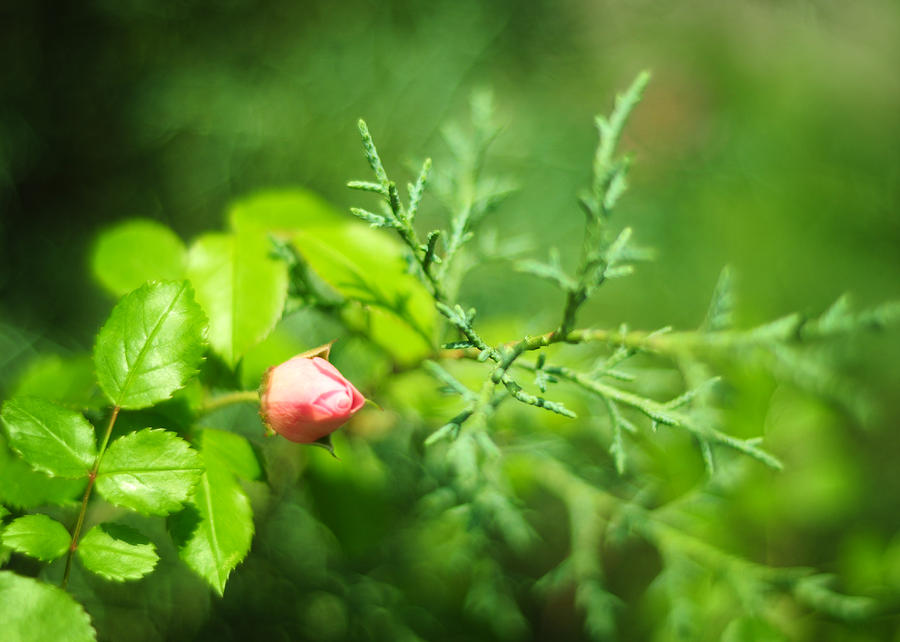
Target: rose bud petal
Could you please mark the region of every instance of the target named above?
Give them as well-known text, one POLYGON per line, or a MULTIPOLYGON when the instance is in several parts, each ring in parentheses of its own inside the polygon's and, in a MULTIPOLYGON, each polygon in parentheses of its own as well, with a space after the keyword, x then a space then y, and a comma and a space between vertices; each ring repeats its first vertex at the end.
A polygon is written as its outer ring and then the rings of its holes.
POLYGON ((318 356, 310 357, 300 355, 268 370, 264 379, 261 400, 260 413, 267 427, 291 441, 302 443, 312 443, 323 439, 341 426, 365 404, 365 398, 330 362, 318 356))

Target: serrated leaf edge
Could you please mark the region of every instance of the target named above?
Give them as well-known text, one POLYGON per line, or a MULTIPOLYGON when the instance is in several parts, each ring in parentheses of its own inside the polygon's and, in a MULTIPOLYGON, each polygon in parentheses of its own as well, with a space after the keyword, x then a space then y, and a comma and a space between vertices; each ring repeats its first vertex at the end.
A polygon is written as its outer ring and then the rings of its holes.
POLYGON ((39 513, 34 513, 21 516, 12 521, 5 527, 0 534, 0 544, 13 551, 45 562, 51 562, 61 557, 65 554, 69 544, 69 534, 65 527, 58 521, 46 515, 39 513), (59 553, 48 557, 41 555, 35 554, 31 551, 22 549, 7 541, 7 536, 9 536, 11 527, 22 520, 26 520, 33 521, 28 518, 45 518, 45 519, 60 527, 65 535, 65 540, 59 553))
MULTIPOLYGON (((86 533, 79 544, 77 550, 80 562, 85 569, 95 574, 108 580, 117 582, 141 579, 154 571, 160 559, 155 543, 148 540, 155 557, 151 567, 144 573, 136 573, 118 575, 118 576, 102 572, 89 567, 81 556, 83 543, 95 529, 100 528, 104 524, 97 524, 86 533)), ((111 535, 107 532, 106 534, 115 541, 123 541, 111 535)), ((128 542, 123 542, 131 546, 138 546, 129 544, 128 542)))
MULTIPOLYGON (((196 293, 189 279, 180 280, 149 280, 142 285, 120 297, 113 310, 127 297, 143 289, 151 289, 152 287, 169 284, 181 284, 182 288, 174 298, 167 311, 170 312, 175 303, 186 291, 191 295, 191 299, 196 306, 203 322, 201 332, 200 345, 204 350, 209 347, 208 335, 209 329, 209 317, 196 298, 196 293)), ((109 320, 108 316, 106 321, 98 332, 93 345, 92 353, 94 357, 94 375, 99 387, 108 400, 113 404, 125 409, 138 410, 149 406, 137 406, 117 404, 101 383, 96 364, 97 345, 102 332, 109 320)), ((167 395, 155 402, 151 406, 164 401, 171 399, 175 393, 184 388, 191 379, 199 373, 201 364, 207 359, 204 353, 200 358, 195 367, 190 370, 185 378, 184 382, 173 390, 167 395)), ((157 333, 162 317, 155 326, 152 334, 157 333)), ((126 375, 126 384, 131 375, 126 375)), ((142 355, 145 348, 141 348, 142 355)), ((125 389, 124 382, 121 388, 125 389)), ((119 396, 123 395, 120 390, 119 396)))
MULTIPOLYGON (((195 468, 173 468, 169 471, 181 471, 197 470, 201 473, 190 485, 185 499, 178 501, 178 507, 166 512, 152 512, 147 514, 159 516, 166 516, 183 509, 185 505, 191 502, 201 478, 205 475, 205 464, 195 468)), ((184 442, 190 450, 197 454, 201 462, 204 462, 201 453, 179 435, 170 430, 148 427, 121 436, 110 444, 110 449, 122 440, 138 434, 148 432, 172 434, 175 438, 184 442)), ((97 474, 98 482, 101 477, 111 474, 127 474, 127 470, 115 470, 111 473, 103 468, 102 462, 97 474)), ((141 514, 145 514, 126 505, 117 503, 106 497, 102 490, 98 487, 98 491, 105 500, 111 504, 132 510, 141 514)))

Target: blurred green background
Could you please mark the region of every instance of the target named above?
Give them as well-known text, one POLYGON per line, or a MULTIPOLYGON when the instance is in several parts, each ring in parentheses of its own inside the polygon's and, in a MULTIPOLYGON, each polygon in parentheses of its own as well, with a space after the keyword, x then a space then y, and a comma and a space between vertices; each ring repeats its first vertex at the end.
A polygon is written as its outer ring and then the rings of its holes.
MULTIPOLYGON (((589 0, 324 2, 94 0, 70 3, 44 1, 8 3, 0 11, 0 388, 4 394, 35 353, 86 351, 112 303, 89 277, 90 248, 98 232, 118 220, 138 216, 164 221, 186 239, 221 227, 227 203, 261 188, 301 186, 314 190, 343 210, 358 202, 344 182, 368 176, 354 122, 365 116, 388 166, 399 172, 409 160, 447 157, 438 131, 447 120, 463 120, 472 90, 492 88, 504 130, 488 166, 515 177, 522 188, 493 218, 502 235, 530 237, 537 257, 549 247, 578 248, 582 221, 574 196, 588 183, 595 136, 591 121, 642 68, 655 74, 623 142, 637 161, 617 216, 659 255, 633 277, 609 284, 583 314, 581 324, 694 327, 700 321, 720 267, 730 262, 739 277, 741 323, 753 324, 796 310, 816 314, 847 290, 863 305, 900 297, 900 4, 891 0, 791 1, 594 2, 589 0)), ((900 341, 896 333, 854 342, 846 368, 876 401, 877 412, 864 422, 751 381, 743 422, 779 426, 780 452, 795 453, 775 498, 765 493, 740 498, 742 518, 771 530, 775 562, 813 565, 843 574, 850 590, 900 594, 900 436, 900 341)), ((547 330, 558 316, 561 295, 504 265, 484 265, 466 282, 462 298, 511 336, 547 330)), ((345 627, 353 602, 388 603, 383 587, 360 584, 346 601, 322 591, 303 604, 302 622, 263 628, 263 614, 296 612, 292 605, 250 604, 250 615, 228 599, 204 631, 211 636, 255 623, 275 639, 361 637, 345 627)), ((531 604, 532 636, 580 635, 578 625, 566 630, 531 604)), ((886 630, 810 629, 798 625, 795 639, 816 639, 811 631, 826 630, 837 639, 883 639, 886 630)), ((263 567, 249 563, 232 590, 245 598, 267 581, 263 567)), ((338 538, 368 527, 361 517, 324 515, 338 538)), ((288 540, 320 525, 299 514, 282 516, 288 540)), ((459 626, 452 634, 463 640, 481 629, 459 626)), ((292 590, 289 583, 259 591, 270 596, 292 590)), ((453 602, 450 588, 430 603, 453 602)), ((322 569, 296 568, 297 577, 322 569)))

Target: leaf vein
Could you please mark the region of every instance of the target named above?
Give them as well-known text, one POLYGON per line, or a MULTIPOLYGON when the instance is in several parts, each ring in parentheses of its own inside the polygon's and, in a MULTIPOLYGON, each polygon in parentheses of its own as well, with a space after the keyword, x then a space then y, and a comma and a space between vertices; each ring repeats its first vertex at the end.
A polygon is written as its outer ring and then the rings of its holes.
MULTIPOLYGON (((150 333, 145 339, 134 363, 137 364, 145 357, 152 341, 159 332, 163 324, 184 292, 187 286, 187 282, 183 282, 180 289, 172 299, 164 312, 159 316, 150 333)), ((126 394, 129 384, 137 369, 136 366, 130 366, 124 382, 120 388, 118 398, 116 401, 117 405, 126 394)), ((127 362, 127 350, 125 345, 123 345, 123 352, 126 356, 126 364, 127 362)))
POLYGON ((67 443, 57 435, 39 418, 26 410, 19 405, 18 410, 32 419, 38 426, 44 430, 44 432, 55 440, 74 456, 79 463, 85 463, 75 450, 67 443))
POLYGON ((210 537, 210 546, 211 552, 214 558, 215 572, 220 584, 224 585, 224 579, 221 575, 221 553, 217 536, 210 489, 208 474, 203 474, 201 481, 203 487, 206 506, 207 518, 208 526, 207 530, 210 537))

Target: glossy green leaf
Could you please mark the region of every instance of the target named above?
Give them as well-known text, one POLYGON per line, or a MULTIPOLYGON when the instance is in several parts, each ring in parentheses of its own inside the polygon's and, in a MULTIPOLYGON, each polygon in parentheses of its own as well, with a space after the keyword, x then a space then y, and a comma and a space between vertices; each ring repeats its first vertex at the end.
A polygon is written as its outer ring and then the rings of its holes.
POLYGON ((106 230, 99 237, 92 253, 92 270, 95 277, 104 288, 116 296, 121 296, 151 280, 179 280, 184 278, 186 250, 182 241, 171 229, 159 223, 144 219, 134 219, 126 221, 106 230))
POLYGON ((174 392, 183 387, 199 366, 205 349, 206 319, 199 305, 195 302, 192 289, 187 282, 154 282, 146 284, 122 298, 99 333, 94 352, 95 365, 100 385, 112 404, 125 408, 144 408, 171 397, 174 392))
POLYGON ((153 571, 159 558, 154 543, 137 531, 124 525, 107 523, 95 526, 80 540, 77 551, 80 559, 85 568, 110 580, 117 581, 136 580, 153 571))
POLYGON ((6 401, 0 413, 10 447, 34 468, 56 476, 74 478, 86 476, 93 465, 97 453, 93 426, 80 414, 38 397, 19 397, 6 401))
POLYGON ((129 508, 145 514, 165 515, 179 509, 190 497, 203 469, 200 456, 188 443, 171 432, 158 429, 145 429, 119 438, 111 444, 102 461, 96 481, 97 490, 109 502, 129 508))
POLYGON ((204 429, 201 436, 201 448, 205 461, 213 458, 239 477, 250 480, 258 479, 262 473, 259 461, 249 442, 242 436, 234 433, 218 430, 204 429))
POLYGON ((205 471, 197 488, 190 508, 170 519, 170 530, 179 548, 179 556, 219 594, 223 594, 227 580, 231 572, 245 557, 249 550, 254 530, 251 507, 248 497, 225 462, 213 454, 204 452, 205 471))
POLYGON ((287 265, 270 256, 270 244, 265 234, 258 230, 231 234, 210 234, 200 237, 190 248, 188 262, 188 275, 197 292, 197 299, 209 315, 210 323, 209 337, 211 346, 230 366, 234 366, 248 349, 260 342, 269 334, 282 314, 287 294, 287 265))
POLYGON ((415 276, 408 273, 404 247, 399 241, 336 210, 322 199, 302 190, 264 192, 236 202, 230 209, 230 223, 235 230, 260 229, 292 241, 298 251, 320 277, 346 297, 364 303, 372 312, 365 320, 373 340, 403 362, 416 360, 428 353, 434 326, 434 309, 430 296, 415 276))
POLYGON ((57 505, 74 504, 75 499, 80 497, 87 482, 87 478, 77 480, 54 477, 33 469, 20 457, 7 448, 5 437, 0 436, 0 502, 19 509, 28 509, 48 504, 57 505))
POLYGON ((90 619, 83 607, 67 593, 59 588, 31 578, 20 576, 8 571, 0 571, 0 637, 11 642, 89 642, 96 639, 96 634, 91 625, 90 619))
POLYGON ((62 524, 43 514, 33 514, 20 517, 9 524, 3 533, 2 538, 3 545, 17 552, 45 561, 51 561, 65 554, 71 541, 71 536, 62 524))

